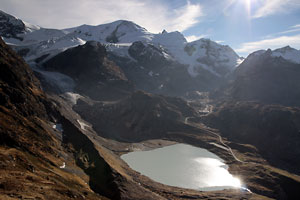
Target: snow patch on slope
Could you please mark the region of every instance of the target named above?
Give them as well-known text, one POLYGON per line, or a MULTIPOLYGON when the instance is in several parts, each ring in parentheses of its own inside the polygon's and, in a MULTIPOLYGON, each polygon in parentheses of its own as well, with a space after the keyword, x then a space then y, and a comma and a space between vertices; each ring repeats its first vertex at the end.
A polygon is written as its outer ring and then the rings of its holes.
POLYGON ((291 46, 287 46, 279 49, 274 50, 271 55, 273 57, 281 57, 291 62, 298 64, 300 64, 300 50, 296 50, 296 49, 289 47, 291 46))
POLYGON ((36 25, 31 24, 27 22, 23 21, 23 22, 25 26, 25 30, 28 32, 33 32, 37 30, 41 29, 41 27, 36 25))

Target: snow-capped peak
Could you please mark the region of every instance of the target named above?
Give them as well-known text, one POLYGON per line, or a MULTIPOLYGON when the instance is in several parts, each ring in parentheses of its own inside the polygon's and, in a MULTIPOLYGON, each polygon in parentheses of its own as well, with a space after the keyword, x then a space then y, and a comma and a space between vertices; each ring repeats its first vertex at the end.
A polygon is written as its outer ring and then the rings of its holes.
POLYGON ((62 30, 68 34, 77 34, 75 36, 87 41, 92 40, 98 41, 102 43, 131 43, 137 41, 146 41, 151 38, 151 34, 144 28, 130 21, 123 20, 119 20, 114 22, 95 26, 91 25, 83 25, 76 27, 62 30))
POLYGON ((298 64, 300 64, 300 50, 295 49, 290 47, 291 46, 285 46, 287 47, 280 48, 273 51, 271 55, 273 57, 281 57, 291 62, 298 64))
POLYGON ((85 43, 85 41, 97 41, 109 47, 108 50, 113 52, 121 56, 129 56, 128 52, 129 48, 134 42, 138 41, 155 46, 156 48, 161 49, 167 59, 177 61, 185 65, 187 65, 191 76, 196 76, 204 69, 218 76, 223 76, 232 70, 241 61, 238 55, 228 46, 221 45, 208 39, 202 39, 189 43, 187 41, 183 34, 177 31, 171 32, 164 31, 161 33, 156 34, 148 32, 146 29, 130 21, 120 20, 110 23, 95 26, 91 25, 82 25, 77 27, 60 30, 56 29, 46 29, 19 21, 23 26, 23 31, 19 32, 17 37, 11 38, 4 36, 4 40, 9 43, 13 44, 20 49, 30 49, 29 53, 26 53, 25 58, 31 60, 46 54, 54 55, 69 48, 85 43))
POLYGON ((265 50, 259 50, 252 53, 247 57, 247 60, 252 59, 252 60, 266 54, 274 58, 279 57, 280 57, 288 61, 293 63, 300 64, 300 50, 295 49, 290 47, 291 46, 287 46, 285 47, 279 48, 272 51, 271 49, 265 50))
POLYGON ((185 60, 189 63, 190 67, 190 71, 195 75, 198 70, 197 68, 203 68, 213 73, 218 76, 224 76, 235 68, 241 61, 240 57, 227 45, 222 45, 208 39, 203 38, 186 44, 184 48, 184 52, 185 60))

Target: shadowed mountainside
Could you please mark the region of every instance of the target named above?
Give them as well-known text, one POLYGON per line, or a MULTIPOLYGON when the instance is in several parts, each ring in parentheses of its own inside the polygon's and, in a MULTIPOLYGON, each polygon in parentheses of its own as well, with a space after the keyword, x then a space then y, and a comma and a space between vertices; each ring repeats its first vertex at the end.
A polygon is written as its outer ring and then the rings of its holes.
POLYGON ((93 41, 86 42, 86 44, 69 49, 57 55, 44 63, 44 68, 48 70, 55 71, 62 73, 69 76, 74 79, 76 84, 75 89, 78 92, 84 95, 90 96, 91 98, 100 100, 115 99, 128 95, 129 92, 133 90, 133 85, 127 78, 121 69, 113 62, 108 59, 106 49, 104 46, 97 42, 93 41))
POLYGON ((167 97, 146 93, 141 91, 137 91, 130 96, 117 102, 110 103, 100 102, 92 104, 79 100, 76 106, 74 106, 74 110, 80 114, 86 120, 93 124, 93 128, 99 133, 103 134, 102 136, 116 139, 122 141, 140 141, 144 139, 157 138, 163 137, 167 132, 184 130, 189 127, 183 123, 185 117, 197 116, 197 113, 190 107, 189 107, 185 101, 179 98, 167 97))
POLYGON ((51 127, 51 121, 54 121, 58 114, 54 105, 46 97, 40 88, 39 81, 36 79, 28 65, 7 46, 0 39, 0 141, 0 169, 1 173, 0 178, 0 199, 7 199, 22 198, 57 199, 107 199, 94 193, 85 182, 88 178, 75 164, 68 163, 70 171, 64 170, 60 167, 65 159, 76 161, 72 153, 68 153, 61 143, 61 132, 51 127), (69 173, 73 171, 79 171, 76 173, 69 173))
POLYGON ((232 102, 230 103, 225 103, 217 108, 216 112, 204 117, 204 121, 212 127, 220 129, 222 135, 233 141, 237 141, 254 145, 267 160, 273 165, 290 171, 294 173, 300 174, 298 167, 300 163, 300 109, 296 107, 286 107, 278 105, 265 105, 252 102, 232 102))
POLYGON ((257 101, 268 104, 278 104, 290 106, 300 106, 300 64, 291 62, 281 57, 273 57, 274 52, 269 50, 263 53, 256 52, 249 55, 245 61, 235 70, 233 77, 233 81, 225 90, 226 97, 234 101, 257 101))

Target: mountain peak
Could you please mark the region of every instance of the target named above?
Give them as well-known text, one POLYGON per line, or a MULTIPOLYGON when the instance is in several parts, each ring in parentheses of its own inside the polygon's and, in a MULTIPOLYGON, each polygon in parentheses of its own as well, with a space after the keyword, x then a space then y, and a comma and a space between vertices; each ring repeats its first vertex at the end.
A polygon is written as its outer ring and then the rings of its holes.
POLYGON ((263 50, 259 50, 252 53, 247 57, 247 60, 251 59, 252 60, 261 56, 265 55, 269 57, 269 56, 274 58, 279 57, 280 57, 288 61, 296 64, 300 64, 300 50, 295 49, 291 47, 289 45, 284 47, 276 49, 272 51, 271 49, 263 50))
POLYGON ((281 50, 279 49, 284 50, 293 50, 295 48, 293 48, 288 45, 286 46, 278 49, 276 50, 281 50))
POLYGON ((123 28, 126 31, 147 31, 146 29, 131 21, 123 20, 120 20, 116 22, 119 22, 119 25, 116 27, 119 29, 123 28))
POLYGON ((300 64, 300 50, 295 49, 290 47, 291 46, 285 46, 287 47, 280 48, 273 51, 271 55, 273 57, 281 57, 291 62, 298 64, 300 64))
POLYGON ((26 32, 25 25, 22 20, 19 19, 0 10, 0 35, 7 38, 15 38, 21 40, 23 39, 17 35, 26 32))

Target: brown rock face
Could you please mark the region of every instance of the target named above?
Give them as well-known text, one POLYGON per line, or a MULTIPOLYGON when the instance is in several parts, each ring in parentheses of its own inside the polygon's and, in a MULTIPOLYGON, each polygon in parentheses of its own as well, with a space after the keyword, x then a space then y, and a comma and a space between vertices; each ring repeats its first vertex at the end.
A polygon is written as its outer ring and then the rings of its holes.
POLYGON ((44 99, 44 95, 40 88, 39 80, 35 78, 32 71, 26 63, 7 46, 6 46, 2 40, 0 42, 0 88, 1 86, 0 95, 0 99, 1 105, 16 111, 26 117, 32 115, 45 116, 45 110, 44 105, 40 102, 44 99))
MULTIPOLYGON (((0 111, 2 116, 1 119, 1 143, 9 145, 13 143, 20 145, 24 145, 33 146, 32 141, 26 141, 25 137, 29 136, 43 142, 42 136, 26 129, 17 134, 17 130, 13 130, 20 128, 16 125, 23 125, 27 122, 32 125, 37 121, 36 118, 46 119, 47 115, 45 106, 46 100, 44 95, 40 88, 39 81, 34 77, 33 73, 27 64, 18 56, 1 40, 0 44, 0 111)), ((43 135, 47 138, 49 136, 43 135)))
MULTIPOLYGON (((61 155, 68 155, 61 145, 58 134, 50 125, 49 121, 56 112, 53 106, 40 89, 39 81, 34 77, 33 73, 27 64, 0 39, 0 199, 21 199, 25 198, 32 199, 103 199, 102 197, 93 193, 89 187, 79 176, 60 169, 60 167, 65 160, 61 158, 61 155)), ((75 167, 75 165, 70 163, 67 165, 75 167)), ((71 153, 68 158, 72 159, 71 153)))

